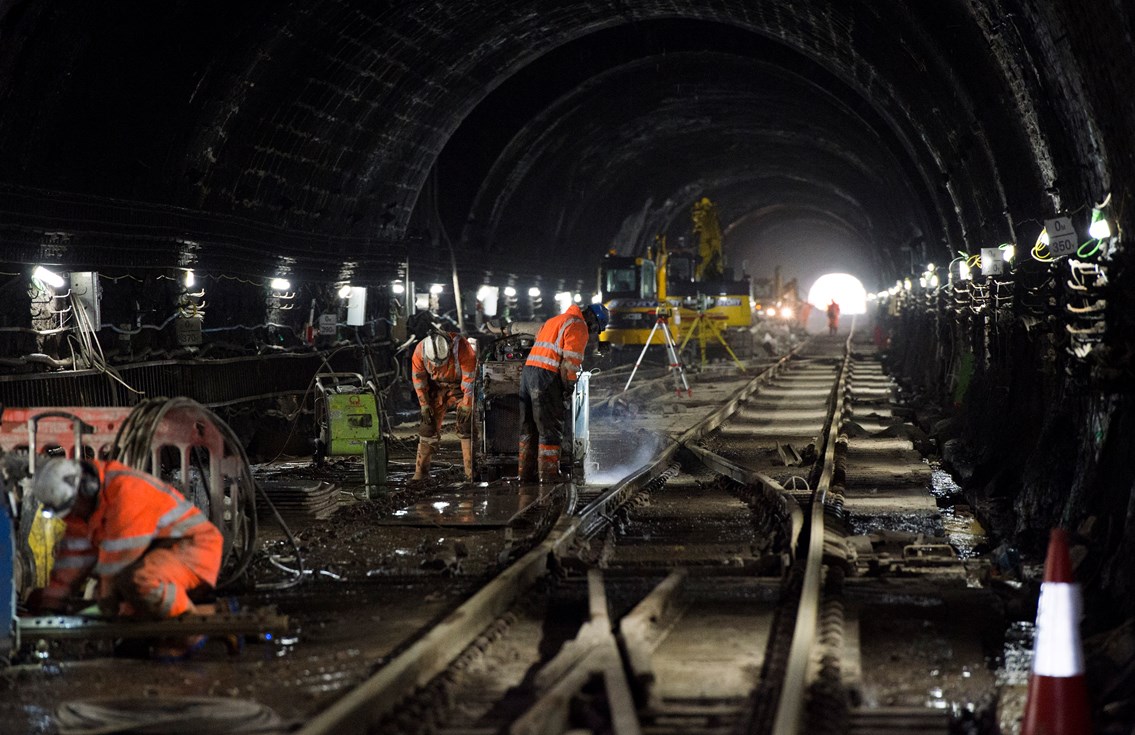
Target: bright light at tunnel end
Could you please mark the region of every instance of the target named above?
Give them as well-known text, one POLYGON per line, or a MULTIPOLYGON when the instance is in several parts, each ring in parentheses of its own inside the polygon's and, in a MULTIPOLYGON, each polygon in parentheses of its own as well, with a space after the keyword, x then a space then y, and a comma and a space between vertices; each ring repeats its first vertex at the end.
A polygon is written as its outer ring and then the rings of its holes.
POLYGON ((821 310, 826 309, 833 299, 839 306, 841 315, 866 314, 867 298, 867 292, 861 282, 854 276, 844 273, 830 273, 822 276, 815 281, 808 293, 808 302, 821 310))

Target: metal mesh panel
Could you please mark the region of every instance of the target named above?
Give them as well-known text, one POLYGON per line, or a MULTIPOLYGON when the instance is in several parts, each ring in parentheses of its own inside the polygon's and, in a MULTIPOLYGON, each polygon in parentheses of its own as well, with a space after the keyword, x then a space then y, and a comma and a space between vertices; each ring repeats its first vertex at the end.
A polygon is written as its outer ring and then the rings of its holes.
POLYGON ((119 372, 126 383, 144 392, 145 396, 135 394, 100 372, 91 370, 32 375, 0 376, 0 405, 27 407, 73 406, 131 406, 144 397, 167 396, 187 396, 208 406, 219 406, 267 396, 304 392, 323 361, 317 354, 237 358, 210 362, 166 361, 148 363, 121 368, 119 372))

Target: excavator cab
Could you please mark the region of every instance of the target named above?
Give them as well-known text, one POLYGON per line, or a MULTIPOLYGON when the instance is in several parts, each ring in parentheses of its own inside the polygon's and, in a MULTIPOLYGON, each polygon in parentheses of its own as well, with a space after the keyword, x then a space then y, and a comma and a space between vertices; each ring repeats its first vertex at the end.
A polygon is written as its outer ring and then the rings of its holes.
POLYGON ((657 277, 654 263, 651 259, 609 255, 604 258, 600 268, 600 283, 604 301, 611 301, 621 299, 639 300, 644 299, 657 299, 657 277))
POLYGON ((670 252, 667 257, 666 279, 667 297, 678 297, 684 299, 698 296, 699 286, 695 279, 696 269, 696 256, 688 252, 670 252))
POLYGON ((608 254, 600 264, 599 283, 604 303, 610 313, 610 321, 607 328, 599 336, 600 342, 616 345, 642 345, 655 322, 655 314, 658 304, 658 275, 655 262, 649 258, 620 256, 608 254))

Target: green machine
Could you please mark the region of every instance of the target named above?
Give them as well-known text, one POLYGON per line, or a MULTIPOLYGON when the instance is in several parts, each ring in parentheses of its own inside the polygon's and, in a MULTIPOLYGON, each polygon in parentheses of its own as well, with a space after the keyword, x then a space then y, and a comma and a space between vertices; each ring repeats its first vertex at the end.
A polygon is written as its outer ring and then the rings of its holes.
POLYGON ((365 482, 368 488, 385 485, 387 460, 376 393, 373 384, 368 383, 359 373, 320 373, 315 376, 315 413, 318 426, 318 433, 314 460, 320 466, 327 456, 364 456, 365 482))

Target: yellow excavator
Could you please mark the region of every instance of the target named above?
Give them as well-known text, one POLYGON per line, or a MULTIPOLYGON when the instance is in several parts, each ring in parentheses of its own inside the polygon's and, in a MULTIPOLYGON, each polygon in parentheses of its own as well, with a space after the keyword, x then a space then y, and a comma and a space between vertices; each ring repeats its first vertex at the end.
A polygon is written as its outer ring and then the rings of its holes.
POLYGON ((617 346, 641 346, 646 344, 661 307, 675 340, 680 343, 689 335, 684 333, 701 318, 711 320, 722 330, 750 327, 752 320, 749 277, 734 280, 725 272, 721 232, 715 205, 706 197, 693 204, 691 213, 698 244, 696 251, 669 251, 664 236, 659 236, 643 258, 608 254, 600 265, 599 289, 610 314, 609 326, 600 336, 601 341, 617 346))

